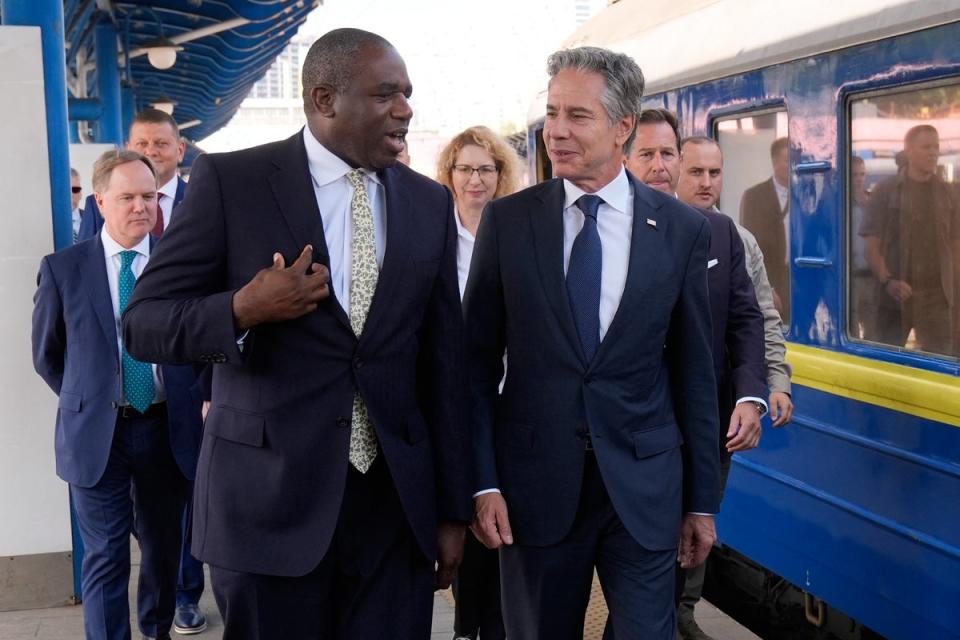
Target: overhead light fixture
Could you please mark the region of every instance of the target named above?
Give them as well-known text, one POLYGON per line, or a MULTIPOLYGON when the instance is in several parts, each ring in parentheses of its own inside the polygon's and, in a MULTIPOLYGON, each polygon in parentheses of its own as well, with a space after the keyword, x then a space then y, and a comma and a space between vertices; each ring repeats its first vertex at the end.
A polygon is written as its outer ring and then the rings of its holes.
POLYGON ((175 64, 178 51, 182 51, 184 48, 166 37, 161 37, 147 43, 140 48, 146 50, 149 62, 155 69, 164 70, 171 68, 175 64))
POLYGON ((152 106, 157 109, 166 113, 172 115, 175 107, 178 103, 164 94, 153 101, 152 106))
POLYGON ((178 129, 182 130, 196 126, 202 123, 202 120, 198 119, 194 119, 189 121, 181 123, 178 123, 178 129))

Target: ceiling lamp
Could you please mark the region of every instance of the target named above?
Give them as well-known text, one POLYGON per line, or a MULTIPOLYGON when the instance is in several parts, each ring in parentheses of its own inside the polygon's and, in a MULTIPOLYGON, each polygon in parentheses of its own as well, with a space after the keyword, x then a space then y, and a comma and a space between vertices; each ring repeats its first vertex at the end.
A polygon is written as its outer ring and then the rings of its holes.
POLYGON ((178 103, 164 94, 156 99, 152 104, 153 107, 170 115, 172 115, 175 107, 178 103))
POLYGON ((164 70, 171 68, 175 64, 178 51, 182 51, 183 47, 169 39, 164 37, 160 37, 145 44, 141 48, 146 50, 149 62, 155 69, 164 70))

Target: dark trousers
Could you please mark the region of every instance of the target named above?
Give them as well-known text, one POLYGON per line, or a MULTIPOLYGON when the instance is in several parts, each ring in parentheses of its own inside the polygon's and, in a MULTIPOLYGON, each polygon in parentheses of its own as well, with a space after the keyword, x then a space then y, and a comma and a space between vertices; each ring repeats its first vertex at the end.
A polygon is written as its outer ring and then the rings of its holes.
POLYGON ((452 586, 456 602, 454 626, 455 636, 486 640, 503 640, 505 635, 500 598, 500 581, 499 554, 497 550, 487 549, 469 532, 466 537, 463 559, 458 569, 457 576, 452 586))
POLYGON ((280 638, 302 640, 358 640, 384 638, 427 640, 431 632, 434 577, 434 563, 423 555, 408 525, 393 484, 381 454, 366 475, 349 468, 343 502, 331 545, 325 557, 313 571, 302 577, 273 576, 240 572, 211 565, 211 583, 225 626, 223 640, 272 640, 280 638))
POLYGON ((194 483, 189 481, 182 499, 182 532, 183 540, 178 578, 177 582, 176 603, 177 607, 188 604, 198 604, 204 589, 204 582, 203 563, 195 558, 191 552, 192 530, 192 502, 194 483))
MULTIPOLYGON (((683 586, 679 596, 678 615, 681 623, 693 620, 695 606, 701 598, 705 577, 706 561, 692 569, 684 570, 677 563, 678 577, 678 584, 683 586)), ((723 451, 720 456, 721 464, 721 492, 720 497, 722 502, 731 466, 731 456, 723 451)))
POLYGON ((609 622, 618 640, 674 640, 676 625, 674 598, 676 548, 652 551, 642 547, 626 530, 611 503, 593 453, 587 452, 578 511, 571 530, 560 543, 547 547, 511 545, 501 548, 501 580, 504 621, 508 637, 512 640, 581 640, 595 566, 610 613, 609 622))
POLYGON ((157 416, 117 419, 110 455, 104 474, 95 486, 87 488, 71 485, 70 489, 76 509, 80 533, 85 549, 82 567, 82 592, 85 634, 88 640, 128 640, 131 636, 129 622, 128 587, 130 572, 130 537, 136 517, 141 559, 137 598, 137 609, 140 632, 154 638, 169 631, 174 613, 175 589, 181 542, 178 498, 185 482, 170 451, 167 415, 163 412, 157 416))

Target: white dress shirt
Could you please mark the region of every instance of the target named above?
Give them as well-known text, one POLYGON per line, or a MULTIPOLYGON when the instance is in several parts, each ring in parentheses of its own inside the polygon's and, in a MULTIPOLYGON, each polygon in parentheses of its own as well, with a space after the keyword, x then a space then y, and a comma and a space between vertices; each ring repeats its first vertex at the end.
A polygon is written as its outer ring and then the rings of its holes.
MULTIPOLYGON (((625 288, 632 240, 633 206, 633 194, 625 171, 622 167, 616 178, 594 194, 604 199, 597 213, 597 225, 602 247, 601 290, 599 317, 599 334, 602 341, 618 308, 625 288)), ((576 200, 586 193, 568 180, 563 180, 565 195, 563 215, 564 241, 563 267, 565 276, 568 269, 573 242, 583 227, 585 216, 575 204, 576 200)))
MULTIPOLYGON (((100 235, 103 246, 106 270, 115 322, 118 350, 118 354, 122 354, 123 347, 122 342, 121 316, 119 306, 119 273, 122 263, 121 252, 127 250, 110 236, 105 224, 100 235)), ((138 253, 131 265, 131 269, 135 277, 139 278, 149 259, 150 253, 150 238, 149 233, 132 249, 138 253)), ((154 403, 165 402, 165 391, 156 364, 152 364, 155 392, 154 403)))
POLYGON ((458 210, 455 206, 454 213, 458 237, 457 250, 458 281, 461 301, 462 301, 469 272, 472 261, 472 255, 475 243, 475 237, 461 222, 458 210))
POLYGON ((170 225, 171 218, 178 185, 178 176, 174 175, 172 179, 163 185, 158 190, 158 196, 162 195, 164 197, 158 197, 158 202, 159 206, 158 215, 162 215, 163 225, 164 231, 170 225))
MULTIPOLYGON (((309 169, 322 222, 330 263, 330 283, 335 296, 348 316, 350 312, 349 288, 352 274, 352 225, 351 204, 353 189, 346 176, 353 168, 322 145, 305 126, 303 133, 309 169)), ((386 201, 385 188, 376 173, 364 169, 368 198, 372 206, 373 212, 377 264, 381 269, 386 247, 386 201)))

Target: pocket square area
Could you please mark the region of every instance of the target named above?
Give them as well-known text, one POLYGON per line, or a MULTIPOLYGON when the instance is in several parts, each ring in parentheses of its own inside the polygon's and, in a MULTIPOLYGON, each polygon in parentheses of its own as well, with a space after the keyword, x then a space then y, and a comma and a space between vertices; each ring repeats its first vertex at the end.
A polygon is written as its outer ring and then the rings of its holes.
POLYGON ((718 264, 718 259, 710 259, 707 265, 708 269, 712 268, 718 264))

